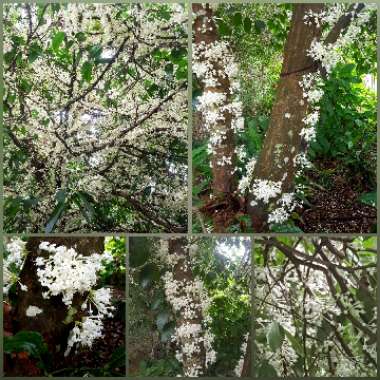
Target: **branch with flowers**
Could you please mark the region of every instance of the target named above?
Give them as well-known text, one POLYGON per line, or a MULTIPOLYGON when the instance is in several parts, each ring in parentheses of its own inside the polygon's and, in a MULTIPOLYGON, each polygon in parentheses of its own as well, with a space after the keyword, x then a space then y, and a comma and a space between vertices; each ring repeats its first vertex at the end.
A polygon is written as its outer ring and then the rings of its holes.
POLYGON ((185 231, 187 156, 186 146, 187 114, 187 36, 186 31, 187 13, 184 5, 148 4, 143 6, 136 4, 16 4, 4 6, 4 108, 5 230, 12 232, 91 231, 185 231))
POLYGON ((157 376, 183 376, 187 377, 222 376, 247 377, 251 372, 251 341, 250 292, 249 288, 251 267, 250 262, 250 238, 222 238, 218 239, 198 238, 191 239, 183 238, 158 239, 136 237, 130 240, 130 302, 129 367, 130 375, 157 376))
POLYGON ((255 251, 255 277, 256 281, 255 302, 256 316, 255 329, 257 333, 255 342, 256 358, 255 366, 258 376, 268 377, 289 376, 375 376, 377 371, 376 337, 377 319, 376 290, 377 286, 376 270, 377 260, 376 239, 372 237, 344 238, 331 239, 327 238, 262 238, 256 240, 255 251))
POLYGON ((195 230, 222 232, 252 231, 296 232, 372 232, 376 226, 376 6, 369 4, 272 4, 267 7, 257 3, 245 6, 228 4, 193 4, 193 102, 196 115, 193 128, 194 206, 195 230), (368 161, 370 165, 362 165, 362 161, 368 161))
POLYGON ((95 373, 122 375, 125 364, 124 331, 124 315, 125 257, 125 239, 112 237, 102 238, 45 238, 8 238, 5 243, 4 271, 3 283, 5 320, 4 324, 5 332, 4 348, 5 354, 5 374, 9 376, 34 376, 43 375, 56 376, 95 373), (112 359, 117 356, 117 360, 112 359))

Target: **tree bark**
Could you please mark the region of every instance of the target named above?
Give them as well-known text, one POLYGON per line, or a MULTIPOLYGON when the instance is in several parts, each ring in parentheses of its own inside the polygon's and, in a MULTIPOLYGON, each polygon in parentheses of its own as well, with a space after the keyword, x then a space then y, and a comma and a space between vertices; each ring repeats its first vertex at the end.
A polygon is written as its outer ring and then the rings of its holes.
MULTIPOLYGON (((194 276, 190 266, 189 251, 186 247, 188 243, 186 238, 169 239, 169 255, 173 255, 177 254, 181 257, 174 266, 173 271, 173 279, 184 285, 194 282, 194 276)), ((204 374, 206 366, 206 353, 203 341, 198 341, 198 350, 190 355, 183 355, 183 365, 184 373, 191 373, 191 368, 199 368, 202 374, 204 374)), ((192 303, 195 314, 195 318, 190 318, 185 316, 182 310, 176 315, 176 327, 179 328, 182 326, 189 324, 202 324, 202 311, 201 304, 199 299, 194 298, 188 301, 192 303)), ((194 337, 182 337, 180 342, 177 342, 180 347, 188 343, 194 343, 194 337)))
MULTIPOLYGON (((220 132, 224 134, 225 138, 215 148, 211 158, 212 172, 212 198, 214 204, 225 205, 229 205, 233 194, 236 189, 237 183, 234 173, 236 157, 235 148, 234 132, 232 128, 232 116, 230 112, 224 111, 224 120, 217 122, 214 126, 214 132, 220 132), (223 157, 231 157, 231 163, 217 164, 223 161, 223 157)), ((217 29, 213 17, 213 12, 208 4, 192 4, 193 11, 196 15, 193 26, 194 34, 194 45, 202 44, 211 45, 219 41, 217 29)), ((231 91, 230 82, 227 76, 222 75, 223 69, 218 62, 213 61, 213 65, 217 74, 217 81, 219 83, 215 86, 202 86, 202 92, 224 93, 226 96, 225 104, 230 103, 231 97, 231 91)), ((217 216, 217 212, 213 212, 215 232, 223 232, 225 229, 223 218, 217 216)), ((201 115, 200 122, 204 125, 204 119, 201 115)))
MULTIPOLYGON (((324 4, 295 4, 290 28, 284 50, 284 57, 280 80, 278 84, 276 97, 271 114, 269 127, 264 140, 263 147, 254 171, 254 179, 264 179, 282 183, 282 193, 291 192, 294 187, 294 179, 296 170, 293 160, 302 151, 302 143, 300 133, 304 126, 302 120, 307 115, 308 104, 303 98, 303 91, 299 84, 304 74, 315 72, 318 68, 318 64, 307 54, 313 40, 320 39, 322 30, 313 23, 307 26, 304 22, 304 17, 308 11, 319 12, 324 8, 324 4), (290 118, 285 117, 286 112, 290 114, 290 118)), ((254 231, 259 232, 267 230, 267 215, 268 211, 265 205, 260 201, 256 206, 251 206, 252 194, 248 198, 248 212, 251 218, 254 231)))
POLYGON ((249 334, 247 342, 247 346, 246 351, 244 357, 244 361, 242 370, 241 377, 250 377, 251 373, 252 350, 251 349, 251 334, 249 334))

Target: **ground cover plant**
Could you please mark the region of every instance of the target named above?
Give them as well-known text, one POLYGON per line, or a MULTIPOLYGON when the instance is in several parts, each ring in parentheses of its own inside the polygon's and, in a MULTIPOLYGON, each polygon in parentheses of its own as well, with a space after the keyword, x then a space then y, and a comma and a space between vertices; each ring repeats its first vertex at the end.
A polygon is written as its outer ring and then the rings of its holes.
POLYGON ((377 258, 376 237, 340 238, 317 238, 285 237, 283 238, 262 238, 255 240, 255 327, 255 361, 254 368, 258 377, 377 377, 377 275, 376 268, 377 258))
POLYGON ((4 24, 4 156, 5 230, 9 232, 73 231, 160 231, 177 232, 186 230, 187 122, 187 37, 186 26, 187 12, 182 4, 71 4, 4 4, 3 20, 4 24))
POLYGON ((372 4, 227 4, 193 4, 193 176, 194 231, 199 232, 253 232, 375 232, 376 225, 376 6, 372 4))
POLYGON ((4 376, 124 376, 126 360, 125 351, 125 270, 126 260, 125 239, 117 237, 95 237, 91 238, 61 237, 31 237, 27 238, 6 238, 4 245, 5 251, 3 266, 4 302, 4 376))
POLYGON ((251 302, 250 298, 251 242, 250 238, 194 238, 189 241, 185 238, 158 239, 154 238, 130 238, 130 259, 129 342, 128 346, 129 372, 130 376, 183 376, 188 377, 211 376, 223 376, 246 377, 251 374, 251 302))

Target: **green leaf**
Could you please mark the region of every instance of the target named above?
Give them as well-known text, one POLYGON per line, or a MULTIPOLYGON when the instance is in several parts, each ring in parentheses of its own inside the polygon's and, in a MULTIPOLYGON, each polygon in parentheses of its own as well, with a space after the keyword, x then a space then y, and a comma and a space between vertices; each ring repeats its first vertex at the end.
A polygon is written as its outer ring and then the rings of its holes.
POLYGON ((282 327, 279 323, 274 321, 270 324, 269 329, 266 336, 267 338, 267 342, 273 352, 274 352, 282 346, 285 337, 285 333, 283 328, 282 327))
POLYGON ((79 32, 75 34, 75 38, 76 38, 78 42, 84 42, 86 39, 86 34, 82 32, 79 32))
POLYGON ((217 22, 219 35, 222 37, 225 36, 230 36, 232 32, 231 28, 226 23, 221 20, 218 20, 217 22))
POLYGON ((152 302, 151 307, 152 310, 157 310, 163 303, 163 299, 159 297, 158 297, 152 302))
POLYGON ((170 313, 167 311, 163 311, 157 315, 156 322, 157 328, 158 326, 159 331, 163 331, 164 327, 169 321, 170 317, 170 313))
POLYGON ((36 43, 32 43, 29 48, 28 59, 30 63, 32 63, 39 57, 43 54, 43 50, 42 50, 41 46, 36 43))
POLYGON ((289 233, 298 233, 303 231, 298 227, 291 224, 273 224, 270 229, 272 232, 289 233))
POLYGON ((261 33, 266 27, 266 25, 264 21, 260 20, 255 20, 254 26, 257 33, 261 33))
POLYGON ((61 45, 65 38, 65 33, 61 31, 55 33, 52 39, 52 48, 54 52, 58 52, 59 49, 61 45))
POLYGON ((252 28, 252 22, 250 18, 248 17, 247 16, 244 20, 243 24, 244 28, 244 30, 246 33, 250 33, 252 28))
POLYGON ((90 194, 87 193, 82 191, 80 191, 76 194, 77 198, 77 205, 80 207, 81 211, 85 218, 89 223, 93 223, 96 219, 97 214, 94 205, 93 206, 94 201, 90 194))
POLYGON ((165 342, 163 343, 169 342, 171 338, 174 334, 175 330, 175 323, 173 322, 168 322, 170 323, 166 323, 160 335, 161 342, 165 342))
POLYGON ((4 352, 10 354, 16 352, 27 352, 31 357, 38 358, 47 351, 47 347, 40 333, 32 331, 20 331, 13 336, 4 337, 4 352))
POLYGON ((292 334, 285 329, 284 328, 285 335, 291 344, 293 348, 298 355, 303 356, 303 348, 301 343, 297 337, 292 335, 292 334))
POLYGON ((58 202, 52 213, 48 222, 45 227, 45 232, 48 233, 52 232, 58 220, 67 206, 66 199, 66 193, 62 193, 62 189, 57 193, 56 198, 58 202))
POLYGON ((111 369, 125 366, 126 354, 126 352, 125 347, 118 347, 112 354, 110 361, 105 365, 106 370, 107 369, 111 369))
POLYGON ((92 45, 87 48, 87 50, 90 56, 90 58, 96 61, 100 59, 103 49, 103 48, 101 45, 97 44, 96 45, 92 45))
POLYGON ((278 377, 277 373, 274 367, 266 360, 263 360, 258 367, 257 372, 257 377, 268 378, 273 378, 278 377))
POLYGON ((146 263, 147 260, 151 254, 151 247, 150 243, 148 239, 140 238, 136 238, 136 237, 130 239, 130 253, 129 262, 131 267, 134 268, 139 267, 146 263))
POLYGON ((363 193, 359 198, 359 201, 370 206, 375 207, 377 206, 377 192, 371 192, 367 193, 363 193))
POLYGON ((242 25, 242 14, 239 12, 235 13, 232 17, 232 24, 236 27, 238 27, 242 25))
POLYGON ((151 286, 152 284, 160 279, 160 272, 158 268, 155 264, 151 263, 149 263, 142 268, 139 275, 140 283, 143 288, 147 288, 151 286))
POLYGON ((83 78, 87 83, 91 82, 92 78, 93 63, 88 61, 84 62, 81 68, 82 79, 83 78))

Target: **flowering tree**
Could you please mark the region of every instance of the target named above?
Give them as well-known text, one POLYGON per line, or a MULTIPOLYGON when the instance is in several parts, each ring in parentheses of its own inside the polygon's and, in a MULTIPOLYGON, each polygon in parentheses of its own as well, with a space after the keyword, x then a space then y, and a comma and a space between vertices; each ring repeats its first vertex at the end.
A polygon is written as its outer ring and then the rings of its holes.
MULTIPOLYGON (((326 124, 330 129, 330 136, 338 141, 340 137, 329 124, 333 117, 330 85, 340 73, 350 77, 342 87, 352 95, 350 104, 342 104, 342 112, 355 114, 373 127, 368 134, 372 142, 368 158, 374 161, 375 133, 375 102, 371 102, 368 112, 363 112, 360 99, 355 97, 357 89, 351 83, 361 83, 360 75, 376 71, 375 44, 375 28, 376 10, 374 6, 361 4, 314 4, 270 5, 267 11, 260 4, 243 8, 229 4, 223 6, 205 4, 192 6, 195 13, 193 26, 194 42, 193 66, 196 82, 194 96, 195 109, 201 113, 196 128, 207 130, 211 172, 202 166, 202 144, 194 150, 194 166, 201 172, 196 180, 195 194, 206 200, 200 211, 213 219, 212 229, 221 232, 238 221, 257 232, 279 227, 286 223, 307 197, 305 182, 301 180, 306 170, 314 165, 310 160, 317 144, 331 146, 334 142, 326 141, 326 124), (232 184, 221 190, 217 185, 218 179, 229 178, 224 183, 232 184), (254 81, 257 76, 277 89, 273 92, 269 85, 254 81), (208 176, 212 178, 211 194, 207 194, 208 176), (243 122, 242 116, 251 114, 257 119, 251 121, 249 117, 243 122), (219 55, 213 52, 215 44, 220 44, 219 55), (355 49, 370 52, 370 56, 363 55, 355 49), (358 42, 358 36, 366 36, 365 42, 358 42), (260 114, 264 114, 268 121, 262 122, 260 114), (250 105, 255 107, 253 112, 248 110, 250 105), (221 124, 228 132, 221 132, 221 124), (351 73, 356 66, 356 73, 351 73)), ((350 125, 355 119, 341 116, 335 120, 353 148, 354 143, 350 125)), ((342 148, 338 159, 349 161, 350 153, 342 148)), ((364 214, 375 217, 373 209, 366 209, 357 216, 365 219, 364 214)), ((346 227, 357 231, 367 227, 355 225, 346 227)), ((347 211, 356 214, 352 203, 347 211)), ((366 186, 362 186, 361 193, 368 191, 366 186)))
MULTIPOLYGON (((6 296, 5 311, 5 348, 6 358, 5 371, 7 375, 46 375, 83 373, 87 371, 91 372, 91 368, 83 370, 85 361, 91 367, 98 367, 99 363, 94 364, 83 356, 81 365, 76 363, 76 356, 80 357, 85 350, 89 351, 96 346, 100 337, 109 340, 107 329, 112 325, 120 329, 121 337, 117 335, 113 336, 114 342, 106 347, 106 354, 102 354, 101 362, 107 362, 117 347, 118 362, 108 369, 115 374, 117 365, 124 366, 125 362, 123 351, 123 325, 117 327, 118 322, 113 320, 114 315, 119 312, 121 298, 116 286, 110 286, 112 281, 115 285, 119 280, 123 292, 125 269, 125 240, 118 238, 35 238, 24 239, 12 238, 5 243, 4 274, 4 292, 6 296), (75 369, 65 368, 71 366, 75 369)), ((99 353, 105 350, 98 345, 99 353)))
POLYGON ((129 353, 130 373, 148 376, 169 376, 182 375, 192 377, 212 375, 237 376, 249 377, 251 362, 251 354, 249 336, 250 330, 249 282, 250 272, 250 239, 198 239, 189 243, 186 238, 163 240, 140 238, 133 238, 130 244, 132 273, 131 282, 131 316, 129 353), (240 254, 227 256, 226 252, 240 254))
POLYGON ((360 238, 335 239, 275 238, 258 239, 255 244, 255 277, 256 281, 255 304, 256 313, 255 324, 256 337, 255 344, 256 360, 255 368, 258 376, 266 377, 289 376, 376 376, 377 370, 376 336, 377 320, 376 287, 376 238, 360 238))
POLYGON ((186 222, 186 130, 187 126, 186 101, 187 72, 186 11, 182 5, 96 4, 17 4, 4 6, 4 74, 5 174, 4 178, 5 200, 5 226, 8 231, 77 231, 81 230, 170 231, 184 231, 186 222))

